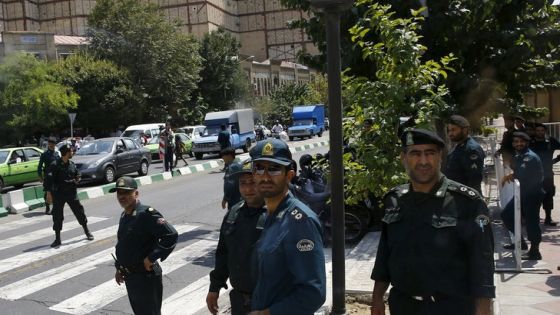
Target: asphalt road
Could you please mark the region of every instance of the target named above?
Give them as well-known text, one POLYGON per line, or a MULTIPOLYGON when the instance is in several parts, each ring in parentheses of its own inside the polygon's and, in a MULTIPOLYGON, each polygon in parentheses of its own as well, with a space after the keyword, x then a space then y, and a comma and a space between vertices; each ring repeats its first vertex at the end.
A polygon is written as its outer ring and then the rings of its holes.
MULTIPOLYGON (((38 314, 132 314, 123 285, 119 287, 113 280, 114 270, 111 253, 116 242, 116 228, 121 210, 114 195, 107 195, 99 198, 83 201, 95 241, 86 241, 80 226, 69 209, 65 209, 66 219, 62 234, 62 247, 53 250, 49 246, 53 239, 51 217, 43 214, 41 209, 0 219, 0 304, 1 314, 21 315, 38 314)), ((224 213, 220 206, 223 173, 209 171, 179 177, 139 188, 141 201, 158 209, 180 232, 179 242, 174 252, 163 264, 164 274, 164 314, 205 314, 205 298, 208 288, 208 274, 214 263, 213 255, 217 241, 216 235, 224 213)), ((305 152, 312 154, 327 152, 327 146, 305 152)), ((297 161, 302 153, 293 155, 297 161)), ((227 301, 227 295, 223 294, 223 299, 227 301)))

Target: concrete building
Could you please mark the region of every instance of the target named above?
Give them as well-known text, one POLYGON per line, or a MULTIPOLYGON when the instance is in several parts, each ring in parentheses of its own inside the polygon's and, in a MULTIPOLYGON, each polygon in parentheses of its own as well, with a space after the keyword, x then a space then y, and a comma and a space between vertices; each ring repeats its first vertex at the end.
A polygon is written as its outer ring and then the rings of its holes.
POLYGON ((0 32, 0 62, 2 62, 5 56, 17 52, 24 52, 32 54, 39 58, 49 60, 56 60, 67 57, 81 47, 87 44, 86 38, 78 36, 55 35, 51 33, 31 32, 4 32, 0 32))

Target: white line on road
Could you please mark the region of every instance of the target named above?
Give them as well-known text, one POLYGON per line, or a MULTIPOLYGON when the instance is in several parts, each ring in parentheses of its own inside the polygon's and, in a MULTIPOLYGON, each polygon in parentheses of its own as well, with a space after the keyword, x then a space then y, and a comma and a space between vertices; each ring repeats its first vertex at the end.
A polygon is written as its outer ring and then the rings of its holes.
MULTIPOLYGON (((206 305, 206 295, 207 295, 210 282, 209 276, 207 275, 192 283, 183 289, 177 292, 163 301, 162 314, 165 315, 185 315, 188 309, 192 314, 205 307, 206 305)), ((221 296, 227 296, 226 294, 221 296)))
POLYGON ((21 219, 12 221, 10 222, 3 222, 0 226, 0 233, 2 233, 13 230, 19 229, 23 227, 39 223, 46 221, 52 221, 52 217, 47 215, 40 215, 42 216, 37 216, 30 218, 25 218, 25 217, 21 219))

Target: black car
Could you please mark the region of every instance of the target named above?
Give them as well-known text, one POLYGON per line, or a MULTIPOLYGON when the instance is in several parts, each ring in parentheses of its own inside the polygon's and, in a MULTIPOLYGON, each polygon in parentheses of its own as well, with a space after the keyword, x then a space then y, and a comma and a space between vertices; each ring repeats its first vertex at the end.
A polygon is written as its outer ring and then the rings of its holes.
POLYGON ((137 142, 130 138, 122 137, 113 137, 97 139, 82 146, 74 155, 73 160, 82 174, 81 181, 85 182, 102 181, 108 183, 112 182, 122 175, 135 172, 142 176, 147 174, 151 159, 149 149, 140 146, 137 142))

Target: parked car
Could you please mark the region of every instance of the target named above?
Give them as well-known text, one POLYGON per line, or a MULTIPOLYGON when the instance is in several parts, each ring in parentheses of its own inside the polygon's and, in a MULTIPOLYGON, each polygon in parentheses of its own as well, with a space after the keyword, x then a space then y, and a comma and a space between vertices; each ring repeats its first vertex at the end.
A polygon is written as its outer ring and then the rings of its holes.
MULTIPOLYGON (((159 149, 159 137, 156 137, 149 140, 148 144, 144 146, 144 147, 149 149, 152 161, 155 161, 160 160, 159 149)), ((187 134, 183 133, 175 133, 175 135, 178 135, 183 143, 184 152, 190 156, 191 157, 193 157, 192 148, 192 141, 187 134)))
POLYGON ((20 189, 24 184, 38 181, 39 177, 37 171, 40 156, 43 151, 36 147, 16 147, 12 148, 0 149, 0 192, 4 187, 13 186, 20 189))
POLYGON ((102 181, 108 183, 112 182, 117 178, 125 174, 136 172, 142 176, 147 174, 151 159, 149 150, 141 146, 131 138, 121 137, 114 137, 110 138, 103 138, 95 140, 86 144, 74 155, 73 160, 82 175, 81 182, 87 182, 102 181))

